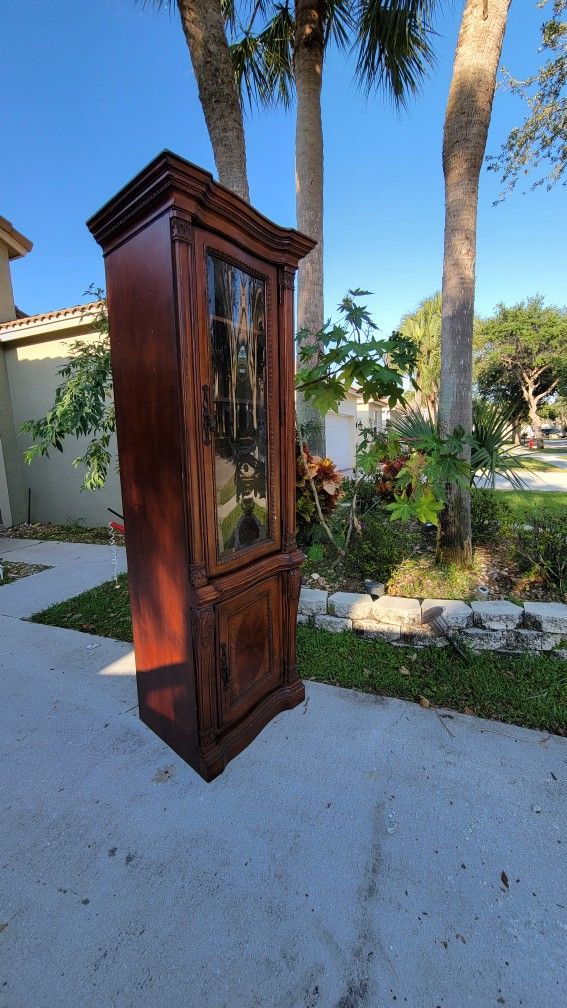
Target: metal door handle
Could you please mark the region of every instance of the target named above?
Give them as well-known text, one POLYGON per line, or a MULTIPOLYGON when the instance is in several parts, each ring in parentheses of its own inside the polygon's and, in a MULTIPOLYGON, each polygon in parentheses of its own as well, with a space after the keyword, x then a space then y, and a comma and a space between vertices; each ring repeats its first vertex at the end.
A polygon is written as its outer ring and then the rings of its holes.
POLYGON ((210 390, 208 385, 202 385, 203 407, 204 444, 210 445, 210 435, 216 431, 216 424, 211 412, 210 395, 210 390))
POLYGON ((228 691, 230 680, 230 667, 227 652, 227 648, 225 644, 221 644, 221 657, 220 668, 223 685, 223 690, 228 691))

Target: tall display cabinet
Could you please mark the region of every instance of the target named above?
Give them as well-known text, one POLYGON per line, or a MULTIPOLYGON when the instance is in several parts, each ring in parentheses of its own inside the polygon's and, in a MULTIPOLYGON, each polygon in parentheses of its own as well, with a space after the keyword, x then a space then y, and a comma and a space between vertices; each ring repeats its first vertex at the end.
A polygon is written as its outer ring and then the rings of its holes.
POLYGON ((293 293, 297 263, 315 244, 297 231, 279 228, 195 166, 165 150, 87 222, 105 257, 116 414, 140 713, 141 719, 207 780, 214 779, 278 712, 299 704, 305 693, 296 668, 295 635, 302 555, 295 541, 295 501, 293 293))

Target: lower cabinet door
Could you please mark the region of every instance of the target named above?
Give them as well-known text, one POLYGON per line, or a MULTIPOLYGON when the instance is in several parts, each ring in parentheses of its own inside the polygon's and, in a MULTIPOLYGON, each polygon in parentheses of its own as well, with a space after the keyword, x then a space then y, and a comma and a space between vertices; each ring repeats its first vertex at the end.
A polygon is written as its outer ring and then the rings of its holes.
POLYGON ((265 695, 281 684, 283 673, 280 580, 277 576, 258 583, 255 587, 218 605, 219 686, 223 727, 242 719, 265 695))

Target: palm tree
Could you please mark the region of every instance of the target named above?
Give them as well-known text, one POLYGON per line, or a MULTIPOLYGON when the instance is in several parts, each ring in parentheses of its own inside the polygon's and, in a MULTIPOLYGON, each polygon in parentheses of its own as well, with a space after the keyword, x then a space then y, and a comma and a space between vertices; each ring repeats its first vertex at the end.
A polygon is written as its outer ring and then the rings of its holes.
POLYGON ((441 293, 438 292, 432 296, 421 301, 414 311, 403 316, 399 327, 401 332, 414 343, 417 349, 416 372, 415 376, 418 389, 416 393, 416 402, 420 408, 425 408, 432 420, 436 420, 439 391, 440 369, 442 305, 441 293))
MULTIPOLYGON (((242 111, 225 30, 224 10, 226 0, 188 0, 176 0, 197 83, 199 96, 208 130, 220 182, 245 200, 249 202, 245 141, 242 111)), ((175 0, 140 0, 144 4, 149 2, 160 8, 170 8, 175 0)))
MULTIPOLYGON (((294 0, 293 11, 288 0, 278 3, 256 0, 247 26, 240 31, 241 37, 232 47, 236 75, 242 92, 252 102, 268 105, 278 102, 288 106, 295 88, 297 100, 296 135, 296 202, 297 226, 317 241, 317 247, 300 263, 297 321, 299 331, 306 331, 305 341, 317 344, 315 335, 324 323, 323 274, 323 135, 321 111, 321 92, 326 48, 333 42, 341 48, 354 47, 358 52, 357 78, 366 88, 381 87, 401 106, 416 91, 434 57, 428 41, 429 29, 427 19, 435 0, 294 0), (256 16, 265 20, 269 12, 273 15, 258 32, 253 29, 256 16)), ((299 423, 307 432, 311 451, 324 455, 324 418, 299 396, 297 405, 299 423)), ((230 25, 234 28, 234 3, 232 3, 230 25)))
MULTIPOLYGON (((478 190, 480 170, 484 156, 498 69, 510 0, 466 0, 456 50, 446 112, 443 142, 443 167, 445 182, 445 225, 442 300, 441 371, 439 406, 440 429, 450 433, 458 426, 470 433, 472 425, 472 356, 478 190)), ((468 563, 472 557, 470 498, 469 493, 456 485, 449 487, 448 504, 441 518, 441 546, 445 556, 452 555, 468 563)))
MULTIPOLYGON (((293 67, 297 99, 295 156, 296 178, 296 216, 298 228, 317 240, 317 245, 299 265, 297 315, 298 329, 316 333, 324 325, 323 262, 323 137, 321 102, 325 40, 328 16, 328 4, 311 0, 295 0, 295 26, 293 42, 293 67)), ((312 452, 317 455, 325 456, 325 421, 319 412, 299 392, 296 406, 299 425, 304 429, 312 452)), ((307 336, 306 341, 316 345, 318 340, 314 336, 307 336)))

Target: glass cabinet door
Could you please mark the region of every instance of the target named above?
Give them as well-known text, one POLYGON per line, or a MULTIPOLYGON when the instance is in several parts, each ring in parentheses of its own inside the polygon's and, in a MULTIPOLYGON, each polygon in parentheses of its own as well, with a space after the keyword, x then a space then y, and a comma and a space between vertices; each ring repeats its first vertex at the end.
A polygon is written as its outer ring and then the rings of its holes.
POLYGON ((279 482, 269 464, 277 459, 279 405, 273 359, 277 354, 271 320, 271 276, 249 268, 249 264, 224 256, 220 250, 204 249, 207 290, 206 298, 209 381, 203 387, 204 422, 209 435, 212 455, 213 486, 210 496, 214 511, 215 564, 223 565, 242 562, 250 551, 266 552, 276 547, 279 536, 279 482))

